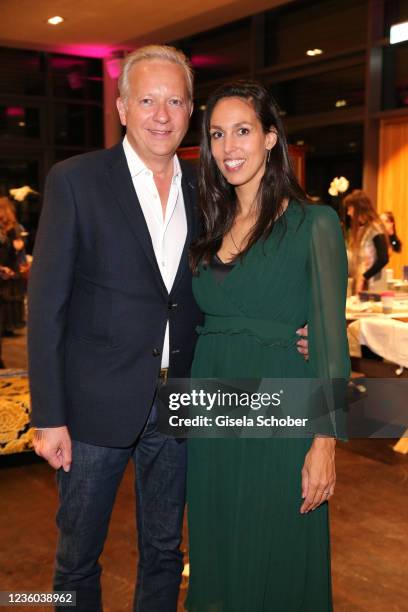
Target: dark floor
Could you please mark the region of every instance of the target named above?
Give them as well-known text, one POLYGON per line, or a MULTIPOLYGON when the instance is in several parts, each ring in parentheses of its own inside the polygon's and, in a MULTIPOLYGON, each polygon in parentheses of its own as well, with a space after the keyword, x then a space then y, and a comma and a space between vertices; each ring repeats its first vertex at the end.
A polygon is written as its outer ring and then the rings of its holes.
MULTIPOLYGON (((348 443, 339 443, 337 464, 338 482, 335 496, 331 503, 332 557, 335 612, 402 612, 408 610, 408 512, 407 508, 408 456, 398 455, 391 450, 392 440, 355 440, 348 443)), ((25 456, 0 457, 0 590, 49 590, 52 573, 52 560, 56 537, 54 522, 56 499, 53 471, 48 466, 30 454, 25 456)), ((130 610, 137 559, 135 540, 133 482, 133 472, 129 465, 119 492, 113 515, 109 536, 102 559, 105 612, 123 612, 130 610)), ((25 342, 23 337, 5 341, 4 357, 8 367, 25 367, 21 348, 25 342)), ((185 592, 183 588, 180 599, 180 612, 185 592)), ((35 608, 42 611, 50 608, 35 608)))

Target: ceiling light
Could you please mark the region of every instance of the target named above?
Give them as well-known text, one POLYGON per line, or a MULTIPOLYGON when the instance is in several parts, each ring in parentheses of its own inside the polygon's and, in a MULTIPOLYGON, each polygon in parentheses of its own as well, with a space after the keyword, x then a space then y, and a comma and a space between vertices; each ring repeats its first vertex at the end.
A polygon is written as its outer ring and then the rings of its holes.
POLYGON ((344 107, 347 105, 347 101, 344 99, 340 99, 335 102, 335 105, 337 108, 344 107))
POLYGON ((48 19, 47 18, 47 23, 51 25, 58 25, 65 21, 63 17, 59 16, 54 16, 48 19))
POLYGON ((323 50, 318 48, 314 48, 316 49, 310 49, 306 51, 306 55, 310 56, 314 56, 319 55, 323 53, 323 50))
POLYGON ((26 125, 27 124, 23 121, 20 121, 18 124, 19 127, 25 127, 26 125))
POLYGON ((205 111, 206 109, 206 105, 200 105, 199 109, 202 111, 205 111))
POLYGON ((393 44, 399 43, 408 40, 408 21, 393 25, 390 29, 390 43, 393 44))
POLYGON ((298 140, 297 142, 296 140, 296 145, 301 146, 303 146, 305 144, 304 140, 298 140))

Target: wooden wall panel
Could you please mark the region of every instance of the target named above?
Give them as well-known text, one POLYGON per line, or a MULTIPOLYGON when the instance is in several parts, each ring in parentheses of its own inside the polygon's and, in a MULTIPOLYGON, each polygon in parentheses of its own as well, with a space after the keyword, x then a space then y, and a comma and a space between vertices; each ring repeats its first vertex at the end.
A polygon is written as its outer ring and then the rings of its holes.
POLYGON ((395 277, 402 277, 402 265, 408 265, 408 116, 399 118, 385 119, 381 121, 380 129, 378 195, 377 208, 379 213, 389 210, 393 212, 396 220, 397 232, 403 243, 403 248, 400 254, 393 253, 389 266, 393 268, 395 277))

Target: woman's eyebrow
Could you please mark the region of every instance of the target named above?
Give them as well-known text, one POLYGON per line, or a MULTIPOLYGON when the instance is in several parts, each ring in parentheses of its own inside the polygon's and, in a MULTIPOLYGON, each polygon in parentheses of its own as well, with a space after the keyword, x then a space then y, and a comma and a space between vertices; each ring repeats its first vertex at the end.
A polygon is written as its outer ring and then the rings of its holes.
MULTIPOLYGON (((252 126, 253 124, 249 121, 243 121, 233 124, 231 127, 235 128, 243 125, 247 125, 252 126)), ((222 127, 217 125, 211 124, 210 127, 212 129, 223 129, 222 127)))

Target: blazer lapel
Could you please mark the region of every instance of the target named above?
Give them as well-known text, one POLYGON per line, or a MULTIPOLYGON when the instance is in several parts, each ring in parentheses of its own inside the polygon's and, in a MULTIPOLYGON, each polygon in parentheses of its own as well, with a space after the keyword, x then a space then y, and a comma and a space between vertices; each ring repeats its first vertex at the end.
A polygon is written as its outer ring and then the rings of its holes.
POLYGON ((193 179, 183 163, 182 168, 182 188, 187 224, 187 234, 186 239, 179 264, 177 272, 171 291, 175 290, 183 275, 189 268, 189 262, 188 260, 189 248, 194 236, 196 199, 197 198, 196 187, 193 179))
POLYGON ((114 195, 128 222, 131 229, 142 248, 151 266, 155 277, 160 287, 161 291, 168 295, 167 289, 163 281, 157 262, 150 235, 143 212, 136 194, 123 149, 122 143, 111 149, 112 155, 108 173, 114 195))

